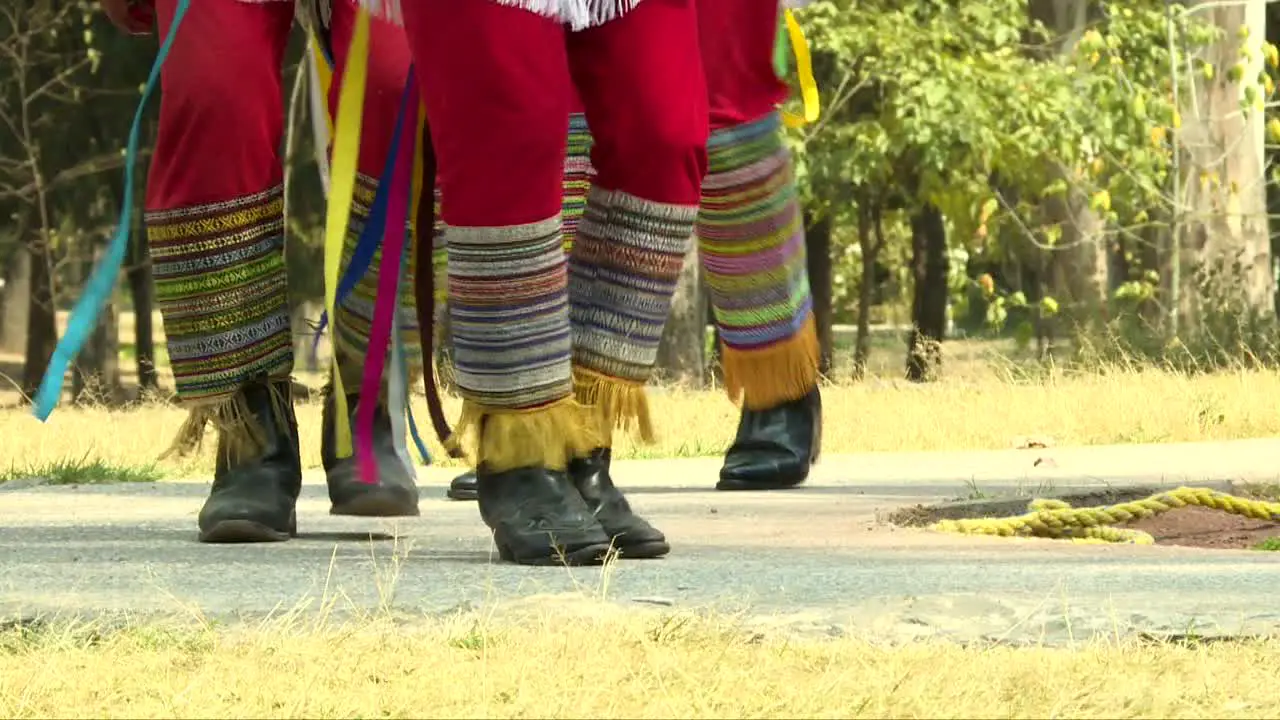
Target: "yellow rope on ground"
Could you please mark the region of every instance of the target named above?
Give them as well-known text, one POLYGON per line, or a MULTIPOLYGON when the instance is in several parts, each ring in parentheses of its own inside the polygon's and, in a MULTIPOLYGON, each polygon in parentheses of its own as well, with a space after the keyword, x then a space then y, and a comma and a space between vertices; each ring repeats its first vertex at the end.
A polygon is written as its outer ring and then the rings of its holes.
POLYGON ((1157 493, 1143 499, 1102 507, 1074 508, 1061 500, 1037 499, 1030 502, 1026 514, 1002 518, 943 520, 929 526, 932 530, 959 534, 1068 539, 1078 542, 1104 542, 1138 544, 1153 544, 1154 540, 1150 534, 1141 531, 1111 526, 1189 506, 1204 507, 1256 519, 1280 522, 1280 503, 1243 498, 1206 488, 1181 487, 1167 492, 1157 493))

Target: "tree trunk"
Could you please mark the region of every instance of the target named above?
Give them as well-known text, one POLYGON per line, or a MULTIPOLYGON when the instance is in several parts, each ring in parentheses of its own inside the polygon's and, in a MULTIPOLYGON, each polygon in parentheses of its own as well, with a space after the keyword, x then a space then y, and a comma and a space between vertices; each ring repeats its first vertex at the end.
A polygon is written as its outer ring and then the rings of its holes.
POLYGON ((1225 34, 1207 53, 1206 60, 1219 69, 1211 80, 1195 75, 1196 92, 1182 104, 1183 127, 1175 134, 1185 162, 1182 175, 1183 193, 1179 244, 1178 283, 1168 288, 1178 294, 1173 327, 1183 334, 1200 330, 1208 313, 1269 314, 1274 307, 1275 285, 1266 215, 1264 112, 1259 105, 1241 113, 1242 98, 1250 87, 1261 97, 1263 93, 1257 82, 1264 58, 1260 45, 1265 38, 1266 0, 1227 3, 1193 0, 1188 7, 1198 17, 1213 21, 1225 34), (1246 68, 1237 82, 1228 71, 1240 60, 1246 68), (1242 40, 1241 28, 1249 30, 1242 40))
POLYGON ((935 380, 942 365, 941 344, 945 334, 948 291, 947 283, 949 264, 946 248, 945 220, 936 205, 928 204, 912 217, 912 269, 913 281, 912 328, 909 338, 906 368, 907 379, 915 383, 935 380))
POLYGON ((701 388, 705 383, 706 359, 706 301, 702 291, 701 272, 696 241, 691 243, 678 282, 672 305, 672 309, 665 326, 658 351, 656 367, 661 377, 669 381, 692 387, 701 388))
POLYGON ((130 262, 126 275, 135 315, 135 331, 134 342, 137 366, 138 385, 141 391, 153 390, 158 387, 158 375, 155 356, 155 337, 153 320, 154 306, 154 292, 151 261, 146 237, 140 218, 135 223, 132 246, 130 250, 130 262))
POLYGON ((0 343, 6 353, 25 353, 30 319, 31 293, 31 276, 32 254, 24 248, 20 248, 14 253, 12 262, 5 271, 5 295, 2 339, 0 343))
POLYGON ((808 275, 813 299, 813 309, 820 349, 820 372, 826 376, 830 373, 834 354, 833 309, 832 223, 829 216, 815 218, 812 213, 806 212, 804 218, 808 275))
POLYGON ((30 289, 26 346, 22 388, 27 397, 34 397, 48 366, 58 338, 56 311, 52 297, 52 279, 50 275, 51 260, 47 246, 41 239, 37 238, 28 245, 30 256, 30 289))
POLYGON ((879 208, 872 208, 869 201, 865 200, 859 204, 858 213, 859 222, 858 233, 858 241, 861 252, 861 272, 853 367, 853 378, 858 381, 866 377, 870 351, 870 320, 875 291, 875 271, 882 238, 881 216, 879 208))
MULTIPOLYGON (((1104 316, 1109 289, 1121 280, 1110 277, 1104 220, 1089 207, 1088 196, 1072 181, 1070 169, 1056 164, 1051 170, 1054 176, 1066 180, 1070 189, 1065 196, 1057 195, 1047 198, 1042 205, 1047 223, 1061 228, 1061 235, 1055 248, 1048 251, 1046 287, 1048 295, 1058 302, 1063 322, 1077 334, 1086 332, 1104 316)), ((1031 0, 1028 6, 1031 18, 1042 22, 1053 35, 1053 42, 1042 54, 1046 60, 1052 61, 1051 55, 1071 51, 1093 20, 1088 0, 1031 0)))

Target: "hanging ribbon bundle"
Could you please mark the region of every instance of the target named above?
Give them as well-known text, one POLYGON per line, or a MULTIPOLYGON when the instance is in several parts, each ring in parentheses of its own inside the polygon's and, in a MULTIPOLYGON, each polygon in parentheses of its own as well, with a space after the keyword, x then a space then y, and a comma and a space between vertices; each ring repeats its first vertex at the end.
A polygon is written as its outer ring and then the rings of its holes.
POLYGON ((129 131, 125 159, 125 180, 119 220, 105 255, 93 269, 83 294, 72 310, 66 332, 56 346, 33 403, 34 415, 43 422, 48 420, 61 398, 66 372, 98 324, 99 317, 116 285, 129 245, 134 205, 135 172, 141 126, 145 108, 159 81, 161 69, 166 61, 192 0, 179 0, 164 41, 161 45, 144 88, 129 131))
POLYGON ((803 105, 803 117, 787 111, 782 111, 783 122, 789 127, 798 128, 816 121, 820 115, 820 98, 812 67, 812 61, 806 38, 791 9, 784 9, 784 22, 779 25, 778 36, 775 46, 774 64, 778 77, 784 77, 789 74, 788 45, 794 54, 803 105))
MULTIPOLYGON (((374 257, 383 249, 361 390, 362 401, 356 409, 355 453, 362 480, 373 485, 377 480, 377 467, 373 449, 374 413, 390 345, 391 351, 391 375, 388 381, 388 404, 396 453, 412 472, 412 462, 404 445, 404 419, 423 462, 430 465, 431 457, 421 437, 408 398, 408 365, 401 339, 399 289, 404 286, 408 251, 406 236, 410 214, 419 205, 422 182, 417 140, 425 121, 412 68, 403 93, 388 154, 369 213, 345 271, 334 281, 341 263, 342 245, 350 218, 360 135, 359 118, 362 114, 368 57, 367 12, 360 10, 340 91, 336 123, 325 112, 312 114, 317 138, 327 126, 334 134, 330 203, 325 247, 326 307, 312 345, 313 356, 327 327, 336 346, 335 330, 329 321, 337 305, 344 301, 372 268, 374 257), (417 134, 405 141, 405 126, 412 111, 417 109, 417 134), (338 226, 334 213, 345 211, 345 217, 338 226), (364 16, 366 32, 361 36, 360 16, 364 16)), ((336 446, 339 457, 351 457, 351 430, 340 373, 334 368, 336 446)), ((332 76, 331 59, 313 51, 312 93, 327 96, 328 82, 332 76)), ((321 45, 313 39, 313 49, 321 45)))
POLYGON ((381 219, 384 228, 381 263, 373 316, 370 327, 368 352, 364 366, 361 391, 362 400, 357 409, 357 459, 363 480, 376 484, 377 470, 372 438, 375 403, 380 391, 384 365, 395 327, 403 270, 415 162, 416 136, 403 137, 406 116, 420 105, 414 74, 411 69, 397 116, 386 165, 391 182, 385 213, 381 219))

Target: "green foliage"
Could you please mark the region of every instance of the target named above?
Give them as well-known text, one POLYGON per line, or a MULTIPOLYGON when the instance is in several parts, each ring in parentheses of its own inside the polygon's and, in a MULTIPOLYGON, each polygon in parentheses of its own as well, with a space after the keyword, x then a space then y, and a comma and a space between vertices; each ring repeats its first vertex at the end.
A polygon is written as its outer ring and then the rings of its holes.
MULTIPOLYGON (((879 258, 895 277, 911 212, 929 202, 944 212, 954 274, 948 282, 961 315, 977 302, 991 331, 1001 331, 1017 316, 1016 336, 1027 336, 1024 318, 1054 320, 1066 310, 1053 294, 1052 255, 1098 238, 1075 239, 1066 225, 1084 212, 1097 217, 1105 253, 1123 253, 1127 272, 1111 301, 1112 310, 1150 343, 1160 338, 1151 310, 1160 300, 1163 282, 1152 244, 1166 243, 1176 211, 1174 170, 1182 107, 1211 81, 1238 84, 1242 111, 1252 111, 1274 97, 1280 54, 1271 44, 1248 43, 1224 68, 1211 63, 1228 29, 1214 26, 1212 14, 1159 0, 1089 1, 1087 21, 1068 27, 1047 27, 1036 16, 1048 4, 1025 0, 924 0, 906 3, 883 0, 818 0, 801 13, 823 97, 823 117, 815 126, 792 133, 809 209, 834 219, 837 302, 851 303, 862 280, 861 249, 855 246, 859 206, 884 209, 888 255, 879 258), (976 290, 964 263, 1026 269, 1012 286, 1001 278, 990 292, 976 290), (1260 50, 1266 70, 1251 77, 1260 50)), ((1224 318, 1240 309, 1219 303, 1224 318)), ((1268 129, 1280 141, 1279 119, 1268 129)), ((882 303, 902 300, 876 293, 882 303)))

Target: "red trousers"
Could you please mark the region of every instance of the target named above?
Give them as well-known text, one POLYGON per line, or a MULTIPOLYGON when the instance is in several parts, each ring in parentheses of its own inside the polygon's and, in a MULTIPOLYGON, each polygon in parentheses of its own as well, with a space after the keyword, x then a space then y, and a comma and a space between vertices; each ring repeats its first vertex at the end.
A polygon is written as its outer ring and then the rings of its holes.
MULTIPOLYGON (((281 151, 285 117, 282 63, 294 20, 293 2, 243 2, 239 0, 203 0, 191 3, 180 33, 162 70, 162 96, 157 140, 148 178, 147 209, 160 210, 226 200, 256 193, 279 184, 283 176, 281 151)), ((370 54, 359 171, 377 178, 382 170, 410 60, 401 30, 376 18, 371 24, 371 44, 378 50, 370 54)), ((350 41, 355 10, 353 0, 334 0, 332 28, 336 66, 330 101, 331 111, 336 107, 339 79, 350 41)), ((158 27, 163 39, 176 9, 177 0, 157 0, 158 27)))
MULTIPOLYGON (((221 407, 247 382, 260 376, 285 377, 292 371, 293 357, 283 245, 282 147, 286 116, 282 62, 294 21, 293 1, 199 0, 191 4, 161 74, 162 91, 157 138, 148 176, 146 209, 158 304, 162 313, 178 395, 188 403, 221 407)), ((388 23, 376 20, 372 28, 379 51, 371 60, 359 172, 376 179, 382 170, 407 69, 408 57, 401 30, 388 23)), ((355 6, 353 0, 335 0, 333 10, 337 49, 345 56, 355 6)), ((156 0, 160 34, 168 32, 178 1, 156 0)))
POLYGON ((696 0, 703 65, 707 83, 710 124, 712 132, 759 119, 772 112, 784 101, 789 91, 787 84, 777 77, 773 62, 775 42, 782 11, 778 0, 696 0))
POLYGON ((555 21, 489 0, 403 3, 404 25, 417 67, 439 164, 443 220, 450 226, 487 227, 529 224, 560 213, 567 131, 573 84, 580 93, 595 141, 592 154, 599 187, 662 203, 696 206, 706 165, 707 109, 692 0, 646 0, 622 18, 596 28, 569 33, 555 21))

